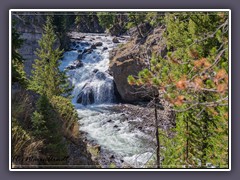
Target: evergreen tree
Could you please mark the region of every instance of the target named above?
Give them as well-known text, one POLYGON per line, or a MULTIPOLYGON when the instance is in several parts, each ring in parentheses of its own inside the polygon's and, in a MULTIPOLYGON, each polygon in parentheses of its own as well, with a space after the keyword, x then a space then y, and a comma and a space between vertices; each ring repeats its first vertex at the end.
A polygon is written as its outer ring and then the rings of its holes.
POLYGON ((67 163, 63 161, 56 161, 53 159, 63 159, 67 154, 66 144, 65 144, 62 133, 61 124, 59 121, 58 113, 54 109, 49 101, 48 97, 46 95, 42 95, 38 100, 37 105, 37 109, 33 114, 32 119, 33 135, 39 139, 43 139, 44 141, 45 147, 44 145, 43 151, 44 155, 49 158, 46 162, 43 162, 43 164, 49 164, 51 165, 65 163, 63 164, 67 163))
POLYGON ((70 92, 72 88, 69 88, 69 84, 66 78, 66 74, 65 73, 60 71, 58 67, 60 63, 59 60, 61 58, 63 51, 58 48, 56 48, 56 41, 57 41, 56 37, 52 23, 52 17, 48 16, 47 19, 46 24, 44 27, 44 33, 41 39, 39 40, 39 44, 40 48, 38 49, 37 50, 36 55, 40 58, 35 60, 35 64, 33 66, 34 70, 32 72, 32 76, 30 80, 30 83, 29 88, 33 90, 42 95, 46 94, 49 98, 55 95, 63 95, 70 92))
POLYGON ((81 29, 79 29, 83 24, 84 29, 90 32, 91 32, 94 30, 91 28, 95 27, 95 21, 96 23, 98 19, 96 13, 97 12, 78 12, 76 13, 75 22, 76 26, 77 24, 77 29, 81 31, 81 29))
POLYGON ((228 71, 228 14, 221 12, 198 12, 196 13, 192 12, 190 13, 167 13, 165 17, 166 32, 165 36, 168 49, 168 53, 166 58, 152 56, 149 69, 145 69, 138 73, 138 77, 129 77, 129 83, 133 85, 144 86, 156 86, 161 92, 165 93, 165 99, 172 103, 177 114, 176 121, 175 137, 171 141, 166 140, 165 149, 163 155, 164 156, 163 167, 173 167, 180 168, 185 167, 189 168, 198 167, 207 167, 208 163, 218 167, 226 167, 228 164, 228 71), (176 152, 173 156, 168 152, 176 152))
POLYGON ((25 86, 27 82, 26 75, 24 70, 23 61, 23 57, 18 53, 18 49, 20 48, 23 43, 23 39, 20 38, 20 34, 17 31, 15 27, 14 28, 15 23, 13 21, 12 30, 12 65, 12 82, 19 82, 20 84, 25 86))
POLYGON ((150 23, 151 26, 156 27, 164 23, 164 14, 166 13, 162 12, 147 12, 146 15, 145 21, 150 23))
POLYGON ((55 12, 53 15, 53 24, 55 33, 60 41, 60 48, 65 50, 67 49, 70 42, 70 36, 69 38, 68 33, 72 24, 74 23, 75 16, 73 16, 73 14, 68 13, 65 15, 63 15, 60 13, 55 12))
POLYGON ((181 130, 185 132, 185 142, 186 146, 185 151, 186 166, 197 167, 206 167, 208 162, 218 167, 222 167, 227 165, 228 159, 227 155, 228 151, 228 142, 225 140, 223 145, 221 139, 226 139, 228 135, 227 133, 228 129, 228 118, 226 115, 228 111, 228 73, 228 16, 224 13, 220 12, 218 13, 194 13, 183 15, 175 13, 166 15, 166 22, 167 32, 166 36, 169 49, 174 49, 173 53, 168 53, 168 59, 170 66, 168 71, 170 79, 176 88, 168 88, 168 97, 170 101, 174 103, 179 111, 177 118, 178 123, 184 122, 186 127, 181 130), (222 159, 221 164, 216 164, 214 159, 222 159), (212 151, 221 145, 221 151, 212 151), (218 129, 222 128, 223 133, 217 133, 218 129))
POLYGON ((128 29, 132 27, 136 27, 139 35, 142 38, 144 36, 141 31, 139 27, 140 24, 143 23, 144 23, 144 21, 146 18, 146 12, 129 12, 128 15, 128 23, 127 25, 128 29))
POLYGON ((116 22, 116 13, 114 12, 97 12, 97 16, 100 24, 101 26, 107 29, 110 29, 116 22))

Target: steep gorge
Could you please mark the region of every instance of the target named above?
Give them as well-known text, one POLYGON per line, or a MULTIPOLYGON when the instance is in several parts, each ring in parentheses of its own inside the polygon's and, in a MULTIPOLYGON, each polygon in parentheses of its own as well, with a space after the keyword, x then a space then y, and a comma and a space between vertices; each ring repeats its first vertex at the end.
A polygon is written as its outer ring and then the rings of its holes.
MULTIPOLYGON (((150 118, 146 116, 142 117, 137 115, 137 111, 142 111, 146 114, 151 114, 152 108, 146 110, 144 106, 118 105, 104 105, 118 102, 137 103, 144 101, 149 101, 149 98, 145 98, 145 94, 137 94, 136 89, 130 86, 127 82, 127 78, 129 74, 137 75, 138 72, 144 68, 149 66, 149 61, 153 51, 164 56, 166 48, 163 41, 162 36, 163 28, 159 27, 155 29, 146 29, 150 31, 144 38, 139 38, 135 29, 130 34, 132 38, 121 37, 112 37, 106 34, 87 34, 83 35, 76 33, 69 34, 72 42, 68 48, 70 51, 65 52, 60 69, 68 69, 71 83, 75 85, 73 92, 74 97, 72 101, 78 111, 80 128, 82 134, 80 139, 76 140, 69 146, 70 158, 69 165, 76 165, 83 164, 87 165, 94 164, 100 164, 101 167, 109 167, 112 163, 117 167, 142 167, 153 154, 154 150, 154 140, 151 136, 154 128, 153 123, 153 117, 150 118), (74 75, 75 71, 82 74, 74 75), (104 132, 103 128, 109 131, 104 132), (115 139, 111 140, 112 136, 115 139), (86 107, 81 105, 87 105, 86 107)), ((40 26, 43 20, 41 18, 32 23, 32 17, 30 22, 20 20, 17 27, 25 41, 19 52, 25 59, 25 70, 29 76, 36 56, 34 52, 38 47, 37 41, 41 38, 42 30, 40 26)), ((168 128, 172 126, 172 118, 168 108, 163 113, 159 112, 160 115, 161 127, 168 128)), ((60 46, 60 41, 57 41, 56 46, 60 46)))

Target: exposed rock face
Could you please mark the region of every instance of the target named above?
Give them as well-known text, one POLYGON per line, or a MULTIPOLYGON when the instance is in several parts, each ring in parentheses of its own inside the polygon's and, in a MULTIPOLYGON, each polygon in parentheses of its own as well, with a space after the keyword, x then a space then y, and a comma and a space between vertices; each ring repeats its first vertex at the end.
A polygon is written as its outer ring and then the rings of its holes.
POLYGON ((125 33, 126 29, 122 26, 121 26, 118 24, 114 25, 111 29, 110 27, 109 32, 112 36, 117 36, 122 34, 125 33))
POLYGON ((143 61, 139 60, 129 59, 125 59, 124 62, 119 61, 119 58, 116 63, 113 64, 110 68, 113 74, 114 80, 116 84, 117 89, 120 95, 122 100, 128 102, 132 102, 140 100, 143 100, 143 94, 139 94, 133 87, 129 85, 127 81, 127 76, 128 78, 129 74, 134 74, 134 75, 138 74, 139 71, 143 69, 146 65, 143 61))
POLYGON ((101 27, 99 23, 98 19, 96 15, 93 15, 90 17, 87 12, 82 12, 81 14, 81 18, 79 23, 75 26, 74 25, 72 30, 75 31, 77 30, 78 32, 89 33, 102 33, 104 32, 104 28, 101 27))
MULTIPOLYGON (((29 76, 31 75, 32 65, 37 57, 35 53, 36 49, 39 48, 38 41, 41 39, 43 31, 43 24, 45 24, 45 21, 44 16, 40 15, 34 15, 33 16, 31 12, 23 12, 25 13, 18 14, 16 13, 13 17, 13 18, 16 22, 16 26, 15 24, 17 30, 20 34, 22 39, 24 40, 23 44, 19 50, 19 52, 22 56, 24 59, 24 69, 28 77, 29 76)), ((58 40, 55 45, 56 47, 60 46, 60 41, 58 40)))
POLYGON ((123 101, 128 102, 132 102, 150 100, 146 95, 153 93, 141 88, 141 92, 139 91, 139 87, 134 87, 129 85, 126 78, 130 75, 137 76, 138 72, 145 68, 149 68, 149 63, 151 56, 153 52, 163 57, 166 55, 166 45, 162 36, 164 28, 160 27, 153 30, 144 38, 139 39, 137 36, 133 37, 131 41, 121 47, 114 50, 110 52, 110 64, 109 68, 110 72, 113 76, 116 84, 116 87, 123 101))
POLYGON ((21 38, 25 40, 23 44, 19 50, 19 52, 25 60, 24 63, 24 70, 25 70, 27 75, 31 75, 32 65, 34 63, 34 59, 38 58, 37 57, 35 54, 36 49, 39 48, 38 41, 42 36, 42 34, 38 33, 24 33, 24 31, 21 35, 21 38))
POLYGON ((35 24, 36 22, 40 23, 44 23, 44 21, 41 16, 32 16, 25 13, 24 15, 20 15, 16 14, 13 18, 15 20, 16 24, 16 28, 19 33, 20 33, 21 37, 24 41, 23 44, 19 50, 19 52, 25 60, 24 63, 24 71, 25 69, 27 75, 31 75, 32 65, 34 61, 37 57, 34 52, 35 52, 38 47, 39 49, 38 41, 42 36, 43 30, 40 26, 36 26, 35 24))
POLYGON ((118 23, 113 25, 109 30, 110 35, 115 36, 120 36, 126 33, 127 29, 125 28, 125 24, 128 20, 128 16, 125 14, 119 14, 118 16, 119 20, 118 23))
POLYGON ((83 138, 78 138, 80 139, 76 139, 70 143, 69 142, 68 149, 69 153, 68 162, 69 167, 73 166, 71 167, 75 168, 77 167, 80 168, 95 168, 98 166, 98 162, 94 161, 92 155, 87 150, 87 142, 85 142, 83 138))

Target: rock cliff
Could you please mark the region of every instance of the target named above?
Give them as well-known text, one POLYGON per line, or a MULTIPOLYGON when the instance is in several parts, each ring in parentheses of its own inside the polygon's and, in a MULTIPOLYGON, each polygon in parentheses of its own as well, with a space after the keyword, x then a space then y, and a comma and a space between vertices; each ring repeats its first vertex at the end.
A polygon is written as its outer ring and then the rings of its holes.
MULTIPOLYGON (((110 52, 110 62, 109 69, 114 78, 115 84, 116 82, 116 87, 123 101, 128 102, 144 101, 150 99, 146 95, 146 89, 142 89, 140 93, 139 87, 133 87, 129 85, 126 78, 130 75, 136 76, 140 70, 144 69, 149 67, 149 62, 151 58, 152 53, 156 53, 158 55, 162 56, 162 57, 166 55, 166 44, 163 37, 164 27, 158 27, 154 29, 149 28, 146 36, 142 38, 139 38, 135 30, 131 34, 131 39, 127 44, 121 45, 117 48, 110 52)), ((145 28, 146 30, 146 26, 142 26, 145 28)))
MULTIPOLYGON (((46 16, 36 13, 34 14, 30 12, 26 12, 22 13, 15 13, 13 16, 13 21, 16 23, 15 26, 17 30, 20 34, 22 39, 24 40, 23 44, 19 50, 19 52, 22 56, 24 59, 24 69, 28 77, 31 75, 32 65, 37 57, 35 53, 36 49, 39 48, 38 41, 41 39, 43 31, 43 27, 45 23, 45 20, 46 16)), ((60 40, 58 39, 56 43, 56 47, 61 45, 60 44, 60 40)))

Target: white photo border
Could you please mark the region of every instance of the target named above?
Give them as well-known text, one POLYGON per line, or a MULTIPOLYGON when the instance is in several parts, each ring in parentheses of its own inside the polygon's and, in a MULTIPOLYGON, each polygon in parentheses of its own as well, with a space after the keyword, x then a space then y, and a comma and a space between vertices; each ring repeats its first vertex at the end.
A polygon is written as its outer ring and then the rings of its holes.
POLYGON ((9 12, 9 171, 231 171, 231 9, 10 9, 9 12), (11 80, 12 75, 11 68, 12 70, 11 61, 11 45, 12 41, 11 37, 12 31, 12 12, 102 12, 100 11, 113 12, 132 12, 130 11, 139 12, 150 12, 148 11, 157 12, 217 12, 221 11, 224 12, 228 12, 229 18, 229 64, 228 62, 229 70, 229 101, 228 99, 229 107, 229 114, 228 131, 229 129, 228 146, 229 146, 228 153, 229 157, 228 168, 224 169, 187 169, 149 169, 145 168, 137 169, 126 169, 122 168, 116 169, 72 169, 33 169, 23 168, 15 169, 17 168, 12 168, 11 151, 11 100, 11 86, 12 78, 11 80))

